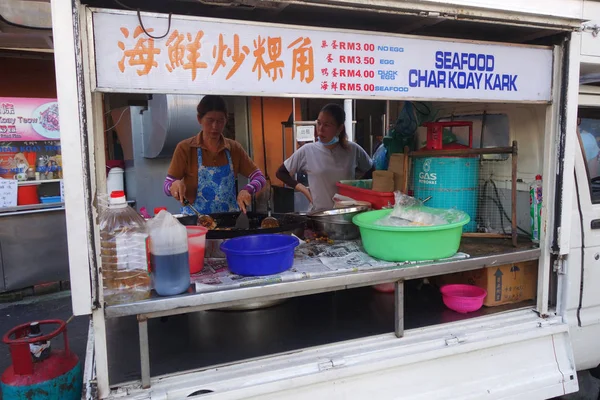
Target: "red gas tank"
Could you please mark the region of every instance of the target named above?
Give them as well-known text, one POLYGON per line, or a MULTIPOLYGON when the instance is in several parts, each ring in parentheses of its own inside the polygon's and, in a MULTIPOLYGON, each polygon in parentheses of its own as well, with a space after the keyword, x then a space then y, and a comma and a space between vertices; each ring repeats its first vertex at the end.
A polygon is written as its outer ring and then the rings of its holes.
POLYGON ((77 400, 81 398, 82 384, 82 370, 77 356, 69 348, 65 321, 58 320, 44 320, 37 323, 20 325, 14 328, 4 335, 3 342, 9 345, 12 364, 2 375, 0 379, 0 386, 4 400, 36 400, 46 399, 77 400), (42 357, 33 356, 32 351, 39 355, 40 350, 46 348, 45 344, 62 333, 65 347, 59 350, 52 350, 46 349, 42 357), (57 329, 46 335, 41 334, 41 327, 48 325, 58 325, 57 329), (39 333, 32 335, 32 329, 39 333))

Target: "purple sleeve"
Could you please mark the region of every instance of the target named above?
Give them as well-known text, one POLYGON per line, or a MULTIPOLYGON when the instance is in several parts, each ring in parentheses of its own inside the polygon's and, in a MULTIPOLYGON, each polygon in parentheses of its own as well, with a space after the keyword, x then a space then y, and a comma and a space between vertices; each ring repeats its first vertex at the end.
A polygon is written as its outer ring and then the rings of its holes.
POLYGON ((261 190, 266 186, 266 180, 259 168, 248 176, 249 182, 244 188, 246 190, 251 194, 257 193, 261 190))
POLYGON ((176 179, 172 176, 171 175, 167 175, 163 185, 163 189, 165 194, 170 197, 172 196, 170 191, 172 184, 176 179))

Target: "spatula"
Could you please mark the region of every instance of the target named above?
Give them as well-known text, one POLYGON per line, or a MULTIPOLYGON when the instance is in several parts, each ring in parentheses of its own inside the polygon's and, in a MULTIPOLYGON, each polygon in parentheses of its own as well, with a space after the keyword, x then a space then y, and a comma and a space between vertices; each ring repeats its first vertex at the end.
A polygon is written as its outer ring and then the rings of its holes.
POLYGON ((240 212, 240 214, 236 220, 235 227, 235 229, 239 229, 246 230, 250 228, 249 224, 249 220, 247 214, 243 212, 240 212))
POLYGON ((279 226, 279 221, 275 218, 271 216, 271 209, 270 200, 267 200, 267 204, 268 216, 262 220, 261 224, 261 228, 265 229, 274 228, 278 228, 279 226))
POLYGON ((204 226, 206 228, 210 230, 215 229, 217 225, 213 218, 209 215, 205 215, 200 213, 186 198, 183 202, 184 206, 188 206, 198 217, 198 225, 204 226))

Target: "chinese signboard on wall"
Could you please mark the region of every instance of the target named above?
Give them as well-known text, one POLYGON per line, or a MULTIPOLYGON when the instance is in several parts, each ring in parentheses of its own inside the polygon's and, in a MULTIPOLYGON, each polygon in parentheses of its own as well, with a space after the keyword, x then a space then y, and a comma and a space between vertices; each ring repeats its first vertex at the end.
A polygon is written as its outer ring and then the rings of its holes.
POLYGON ((19 141, 58 140, 60 137, 60 130, 58 108, 58 104, 56 99, 39 98, 4 98, 0 97, 0 142, 4 142, 8 141, 12 142, 19 141))
POLYGON ((168 28, 167 16, 143 16, 143 28, 135 13, 116 11, 96 11, 93 15, 97 91, 279 96, 283 95, 429 99, 458 100, 476 99, 502 101, 551 101, 552 50, 543 48, 425 39, 414 37, 252 23, 174 16, 165 38, 153 39, 144 32, 156 37, 162 36, 168 28))

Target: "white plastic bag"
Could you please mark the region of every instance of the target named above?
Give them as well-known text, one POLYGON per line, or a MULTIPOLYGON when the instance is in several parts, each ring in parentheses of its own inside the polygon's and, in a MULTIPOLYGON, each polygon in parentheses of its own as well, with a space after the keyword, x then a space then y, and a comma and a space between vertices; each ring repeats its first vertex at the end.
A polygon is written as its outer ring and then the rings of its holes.
POLYGON ((460 221, 465 218, 465 213, 456 209, 442 210, 424 206, 421 201, 413 197, 404 194, 399 191, 395 191, 395 204, 393 210, 390 214, 376 222, 378 225, 385 226, 432 226, 449 224, 460 221))

